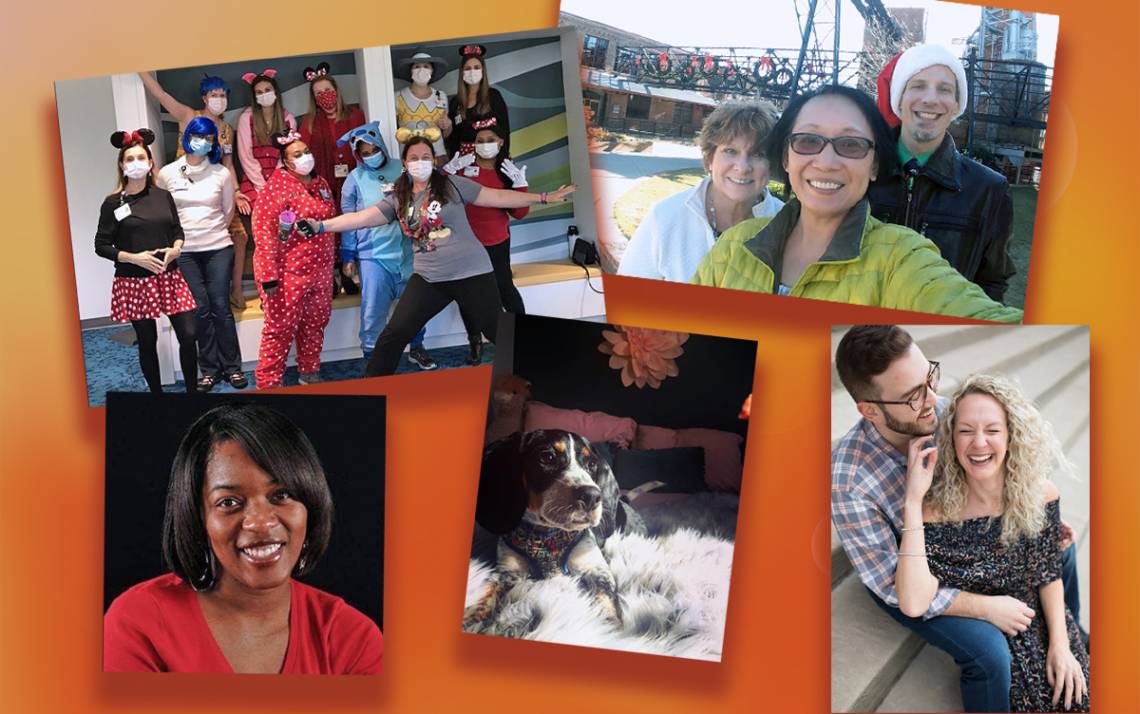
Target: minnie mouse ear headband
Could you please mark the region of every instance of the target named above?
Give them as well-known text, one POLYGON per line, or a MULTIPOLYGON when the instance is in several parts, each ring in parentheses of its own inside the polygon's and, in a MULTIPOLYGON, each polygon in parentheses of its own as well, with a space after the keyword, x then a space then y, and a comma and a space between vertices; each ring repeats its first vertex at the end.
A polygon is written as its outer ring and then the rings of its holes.
POLYGON ((110 135, 110 144, 117 149, 122 149, 137 145, 148 146, 153 143, 155 139, 155 134, 150 130, 145 128, 141 128, 132 132, 120 131, 116 131, 110 135))
POLYGON ((476 131, 484 129, 492 129, 497 135, 499 132, 497 118, 492 116, 472 123, 472 128, 476 131))
POLYGON ((967 106, 967 80, 964 67, 960 59, 945 46, 934 44, 925 44, 912 47, 900 54, 894 62, 892 70, 890 62, 880 74, 878 81, 880 92, 879 97, 883 96, 882 88, 883 74, 891 70, 887 77, 889 87, 890 109, 897 116, 901 116, 901 99, 907 83, 914 75, 931 66, 940 65, 946 66, 954 75, 956 80, 956 94, 958 107, 953 119, 960 117, 967 106))
POLYGON ((447 71, 449 66, 447 62, 441 58, 434 56, 427 52, 422 50, 417 50, 414 54, 409 57, 398 60, 396 67, 396 77, 411 82, 411 71, 412 65, 419 63, 427 63, 431 64, 433 69, 432 80, 438 79, 447 71))
POLYGON ((270 143, 282 153, 291 144, 302 139, 301 134, 295 130, 291 129, 287 132, 283 133, 273 133, 270 138, 270 143))
POLYGON ((306 67, 303 71, 303 76, 306 82, 312 82, 318 79, 328 76, 331 72, 331 66, 326 62, 322 62, 317 65, 315 69, 311 67, 306 67))
POLYGON ((381 151, 387 159, 388 156, 386 147, 381 136, 380 122, 376 121, 356 127, 344 134, 337 142, 338 147, 349 143, 354 151, 357 143, 362 141, 377 147, 381 151))
POLYGON ((396 131, 395 138, 399 143, 404 144, 414 137, 422 137, 434 143, 442 138, 442 134, 439 128, 434 126, 423 129, 419 129, 413 130, 403 127, 396 131))
POLYGON ((243 74, 241 78, 248 84, 252 86, 257 79, 262 77, 272 79, 277 75, 277 70, 270 68, 266 68, 260 73, 255 73, 251 72, 243 74))
POLYGON ((486 56, 486 47, 480 44, 462 45, 458 50, 458 54, 464 61, 469 58, 474 57, 482 59, 486 56))

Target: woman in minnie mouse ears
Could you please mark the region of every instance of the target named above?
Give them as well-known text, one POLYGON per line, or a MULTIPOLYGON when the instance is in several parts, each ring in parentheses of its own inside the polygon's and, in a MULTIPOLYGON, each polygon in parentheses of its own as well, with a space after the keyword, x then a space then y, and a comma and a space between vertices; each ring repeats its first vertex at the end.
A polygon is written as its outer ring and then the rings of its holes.
MULTIPOLYGON (((309 84, 310 110, 300 121, 299 131, 304 142, 309 146, 316 161, 316 173, 326 181, 331 188, 334 202, 339 206, 341 189, 345 180, 357 163, 350 146, 338 146, 337 141, 342 135, 365 122, 364 114, 357 105, 346 106, 328 62, 321 62, 315 68, 306 67, 302 75, 309 84)), ((334 280, 333 295, 338 294, 342 289, 349 294, 356 294, 358 290, 354 282, 341 280, 340 264, 338 259, 334 280)))
MULTIPOLYGON (((223 116, 228 106, 229 86, 221 77, 206 75, 199 83, 203 108, 197 110, 179 101, 164 90, 152 73, 144 72, 138 74, 148 93, 159 101, 160 105, 177 120, 180 132, 176 142, 176 158, 183 156, 183 134, 189 121, 196 117, 207 117, 217 125, 222 164, 230 171, 235 193, 239 187, 233 160, 234 132, 223 116)), ((235 247, 235 258, 232 276, 231 302, 238 310, 245 307, 245 298, 242 292, 242 277, 245 265, 244 260, 248 234, 238 215, 248 215, 251 211, 251 204, 242 194, 236 193, 235 198, 237 210, 228 228, 235 247)))
POLYGON ((241 193, 249 200, 251 205, 255 204, 258 191, 262 189, 274 170, 280 166, 280 150, 270 142, 272 134, 284 134, 297 128, 295 118, 284 109, 281 92, 275 78, 277 73, 275 69, 267 68, 260 73, 246 73, 241 77, 251 88, 251 105, 239 116, 236 126, 238 157, 243 170, 243 178, 240 188, 241 193))
POLYGON ((500 92, 491 87, 485 61, 486 49, 482 44, 460 46, 461 68, 455 95, 449 103, 448 115, 454 127, 447 140, 447 154, 454 156, 457 152, 466 155, 474 152, 476 131, 474 123, 494 117, 499 135, 503 141, 502 156, 510 156, 510 123, 506 104, 500 92))
MULTIPOLYGON (((466 154, 459 153, 443 168, 447 172, 469 178, 483 186, 494 189, 508 189, 527 192, 526 166, 516 166, 504 153, 505 133, 498 125, 495 116, 469 122, 475 133, 474 153, 466 154)), ((492 264, 501 302, 506 311, 517 314, 525 314, 525 309, 521 295, 513 282, 510 258, 510 218, 523 219, 529 212, 529 207, 510 209, 484 207, 472 204, 466 206, 466 213, 473 232, 485 249, 492 264)), ((482 339, 478 332, 468 329, 470 351, 468 364, 477 364, 481 361, 482 339)))
POLYGON ((111 319, 131 323, 137 336, 140 366, 150 392, 162 392, 157 351, 157 318, 166 314, 169 318, 179 342, 179 355, 187 392, 196 391, 197 363, 195 320, 196 302, 178 267, 177 258, 181 252, 184 236, 174 201, 168 192, 153 185, 154 163, 149 146, 156 138, 148 128, 130 132, 115 132, 110 136, 111 145, 118 149, 118 181, 115 191, 102 202, 94 244, 96 254, 115 263, 111 300, 111 319))
POLYGON ((287 354, 295 339, 297 346, 297 363, 302 384, 318 383, 325 328, 330 318, 335 235, 327 234, 307 238, 293 227, 304 219, 326 220, 336 215, 337 206, 328 182, 316 172, 314 154, 298 132, 272 135, 271 141, 280 151, 282 165, 272 174, 259 194, 254 209, 252 222, 255 245, 254 274, 265 318, 255 375, 258 389, 282 386, 287 354))
POLYGON ((501 307, 491 262, 472 230, 463 206, 471 204, 502 209, 563 201, 577 189, 573 184, 548 193, 534 194, 484 187, 468 178, 447 175, 434 169, 434 141, 439 138, 438 128, 432 127, 419 133, 400 128, 395 135, 401 143, 405 172, 395 183, 395 190, 373 206, 326 221, 308 220, 300 230, 318 237, 329 231, 349 231, 399 222, 404 233, 412 240, 414 272, 388 323, 380 335, 365 373, 370 377, 396 373, 404 349, 429 320, 455 301, 469 324, 493 342, 501 307))

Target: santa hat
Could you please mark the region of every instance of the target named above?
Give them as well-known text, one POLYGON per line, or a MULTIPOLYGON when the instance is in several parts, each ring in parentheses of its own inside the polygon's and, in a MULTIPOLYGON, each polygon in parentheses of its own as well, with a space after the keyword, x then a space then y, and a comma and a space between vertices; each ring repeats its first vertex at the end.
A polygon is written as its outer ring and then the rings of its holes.
POLYGON ((944 46, 933 44, 927 44, 911 47, 898 56, 892 71, 890 62, 879 76, 879 87, 882 88, 885 73, 889 79, 890 108, 895 115, 901 115, 901 100, 904 89, 909 79, 926 68, 937 65, 944 65, 952 71, 956 78, 958 109, 953 119, 957 119, 964 111, 967 105, 968 94, 965 70, 960 59, 944 46))

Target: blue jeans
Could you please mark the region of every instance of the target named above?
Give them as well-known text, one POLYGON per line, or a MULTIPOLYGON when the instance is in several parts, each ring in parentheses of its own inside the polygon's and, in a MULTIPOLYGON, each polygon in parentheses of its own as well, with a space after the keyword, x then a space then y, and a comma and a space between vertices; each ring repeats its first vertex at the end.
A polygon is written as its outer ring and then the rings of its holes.
MULTIPOLYGON (((378 336, 388 321, 391 306, 403 293, 407 282, 379 261, 368 259, 360 259, 359 264, 361 283, 361 323, 359 335, 362 350, 367 357, 374 349, 378 336)), ((410 344, 414 347, 422 345, 426 330, 426 326, 413 338, 410 344)))
MULTIPOLYGON (((234 251, 232 245, 217 250, 200 252, 184 252, 178 258, 178 264, 197 304, 197 325, 198 363, 202 375, 223 379, 241 370, 241 358, 235 323, 229 300, 234 251)), ((194 381, 195 375, 185 375, 188 384, 194 381)))
MULTIPOLYGON (((920 636, 927 642, 951 655, 960 668, 960 686, 964 712, 1008 712, 1010 708, 1010 677, 1011 657, 1005 636, 997 627, 983 620, 943 615, 926 620, 906 617, 897 607, 889 606, 868 590, 873 601, 895 620, 920 636)), ((1062 554, 1062 576, 1066 606, 1079 623, 1079 598, 1076 567, 1075 545, 1071 545, 1062 554)))

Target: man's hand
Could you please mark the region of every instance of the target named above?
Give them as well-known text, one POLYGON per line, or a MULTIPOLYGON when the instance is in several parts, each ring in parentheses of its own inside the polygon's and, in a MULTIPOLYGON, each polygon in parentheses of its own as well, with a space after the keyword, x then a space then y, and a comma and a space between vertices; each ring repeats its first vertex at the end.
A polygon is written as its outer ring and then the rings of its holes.
POLYGON ((1013 597, 1012 596, 988 596, 985 602, 984 618, 1008 636, 1015 636, 1027 629, 1036 613, 1023 602, 1013 597))

